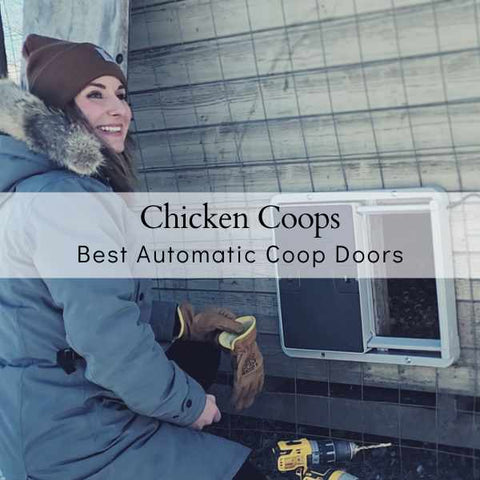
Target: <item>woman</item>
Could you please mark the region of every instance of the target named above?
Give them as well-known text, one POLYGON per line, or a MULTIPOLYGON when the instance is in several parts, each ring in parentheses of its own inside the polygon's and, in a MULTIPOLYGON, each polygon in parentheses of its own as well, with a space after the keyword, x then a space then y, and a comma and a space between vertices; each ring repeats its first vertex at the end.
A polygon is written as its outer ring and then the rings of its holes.
MULTIPOLYGON (((212 342, 221 330, 237 334, 242 348, 237 361, 248 359, 249 369, 236 369, 236 401, 240 409, 252 403, 263 382, 262 360, 253 334, 246 335, 229 311, 216 309, 195 314, 189 304, 176 305, 153 301, 150 282, 125 279, 77 279, 19 278, 0 281, 0 468, 8 480, 65 480, 88 479, 102 480, 145 479, 252 480, 265 478, 246 461, 250 450, 239 444, 200 431, 221 418, 213 396, 204 392, 213 381, 219 360, 219 350, 212 342), (158 341, 175 341, 165 355, 158 341)), ((31 34, 24 45, 30 94, 4 80, 0 83, 0 190, 4 192, 104 192, 133 190, 134 178, 131 156, 125 145, 131 113, 126 97, 126 80, 121 70, 106 52, 92 44, 67 42, 31 34)), ((28 215, 10 216, 0 239, 1 245, 14 244, 20 262, 36 267, 41 278, 42 264, 35 256, 39 222, 44 221, 61 237, 75 219, 53 218, 33 205, 28 215)), ((111 225, 97 225, 92 217, 92 230, 99 235, 111 225)))

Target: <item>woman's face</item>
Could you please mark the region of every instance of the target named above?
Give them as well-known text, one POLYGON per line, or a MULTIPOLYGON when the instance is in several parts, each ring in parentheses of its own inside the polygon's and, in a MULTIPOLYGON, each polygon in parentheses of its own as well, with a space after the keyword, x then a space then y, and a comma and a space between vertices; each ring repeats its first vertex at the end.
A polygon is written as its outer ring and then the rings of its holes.
POLYGON ((75 98, 75 102, 97 133, 116 153, 120 153, 124 151, 125 140, 132 116, 131 110, 126 100, 126 92, 125 88, 117 78, 112 76, 102 76, 95 79, 80 92, 75 98))

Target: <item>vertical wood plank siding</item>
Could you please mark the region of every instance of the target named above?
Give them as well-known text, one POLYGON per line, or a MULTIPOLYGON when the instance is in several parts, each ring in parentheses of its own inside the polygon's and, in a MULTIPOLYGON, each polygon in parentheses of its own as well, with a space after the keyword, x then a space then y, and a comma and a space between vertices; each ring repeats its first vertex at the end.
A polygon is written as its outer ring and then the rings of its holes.
MULTIPOLYGON (((143 188, 152 191, 313 191, 421 186, 435 184, 451 191, 480 189, 480 6, 477 1, 457 0, 186 0, 174 1, 132 0, 129 55, 129 90, 135 117, 134 127, 141 155, 139 167, 143 188)), ((177 281, 159 281, 163 297, 178 300, 188 297, 198 306, 220 302, 242 313, 254 313, 260 320, 260 340, 265 351, 268 374, 313 380, 425 390, 479 396, 480 372, 480 283, 459 280, 456 285, 462 357, 456 365, 447 369, 289 359, 280 351, 275 290, 272 281, 177 281)))

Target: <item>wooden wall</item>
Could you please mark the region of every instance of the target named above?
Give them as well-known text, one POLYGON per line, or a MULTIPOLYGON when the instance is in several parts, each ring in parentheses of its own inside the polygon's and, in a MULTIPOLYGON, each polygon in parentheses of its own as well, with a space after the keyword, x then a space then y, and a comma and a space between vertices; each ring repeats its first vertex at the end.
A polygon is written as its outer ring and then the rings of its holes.
MULTIPOLYGON (((129 90, 134 113, 134 129, 139 146, 142 189, 152 191, 314 191, 438 185, 450 191, 480 188, 480 4, 470 0, 132 0, 129 53, 129 90)), ((457 365, 445 369, 288 358, 280 351, 276 299, 273 280, 198 281, 162 280, 157 284, 163 298, 177 300, 188 298, 196 305, 224 303, 241 314, 252 313, 259 319, 260 343, 265 354, 267 373, 272 376, 344 384, 433 392, 437 395, 480 397, 480 282, 456 281, 458 318, 462 351, 457 365)), ((265 405, 274 401, 269 393, 267 404, 259 402, 248 414, 261 416, 282 415, 279 419, 298 420, 298 410, 270 409, 265 405)), ((292 396, 277 394, 279 405, 294 401, 292 396)), ((308 402, 308 395, 296 400, 308 402)))

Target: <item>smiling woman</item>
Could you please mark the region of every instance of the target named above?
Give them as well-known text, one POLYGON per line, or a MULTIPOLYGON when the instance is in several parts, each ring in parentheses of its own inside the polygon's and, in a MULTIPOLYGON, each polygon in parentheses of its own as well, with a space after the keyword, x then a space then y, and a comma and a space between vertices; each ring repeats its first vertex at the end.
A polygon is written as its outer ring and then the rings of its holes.
POLYGON ((112 76, 101 76, 90 83, 76 96, 74 100, 90 124, 95 130, 116 153, 122 153, 125 148, 125 141, 132 116, 131 110, 126 100, 126 87, 116 78, 112 76))
POLYGON ((126 85, 118 76, 104 75, 94 79, 62 108, 72 122, 83 125, 85 129, 95 135, 103 146, 102 152, 106 160, 99 169, 97 176, 101 179, 107 180, 115 191, 133 191, 136 185, 136 180, 134 171, 133 142, 128 130, 132 115, 130 107, 127 102, 126 85))
MULTIPOLYGON (((24 211, 9 215, 0 232, 0 247, 15 243, 21 263, 35 268, 36 278, 10 278, 0 281, 0 465, 8 479, 63 480, 67 479, 116 480, 145 479, 256 480, 248 463, 249 448, 200 430, 222 418, 214 396, 205 392, 213 383, 220 361, 219 333, 226 332, 240 336, 235 348, 230 349, 235 371, 233 402, 240 409, 250 406, 263 383, 263 362, 255 342, 255 331, 244 332, 244 327, 229 310, 219 307, 196 312, 187 301, 179 305, 154 299, 153 283, 149 279, 121 278, 49 278, 46 266, 58 261, 56 254, 39 256, 40 246, 47 244, 44 227, 65 245, 79 236, 78 221, 83 204, 79 201, 75 214, 62 217, 33 201, 27 216, 24 211), (255 370, 240 367, 255 361, 255 370), (162 342, 171 343, 165 353, 162 342)), ((0 80, 0 192, 34 192, 36 198, 49 193, 110 193, 131 191, 135 179, 132 158, 128 152, 131 111, 125 97, 127 81, 122 71, 109 54, 91 43, 77 43, 30 34, 24 43, 29 93, 6 80, 0 80)), ((88 209, 89 226, 85 234, 94 236, 99 245, 125 245, 124 225, 93 194, 94 210, 88 209)))

